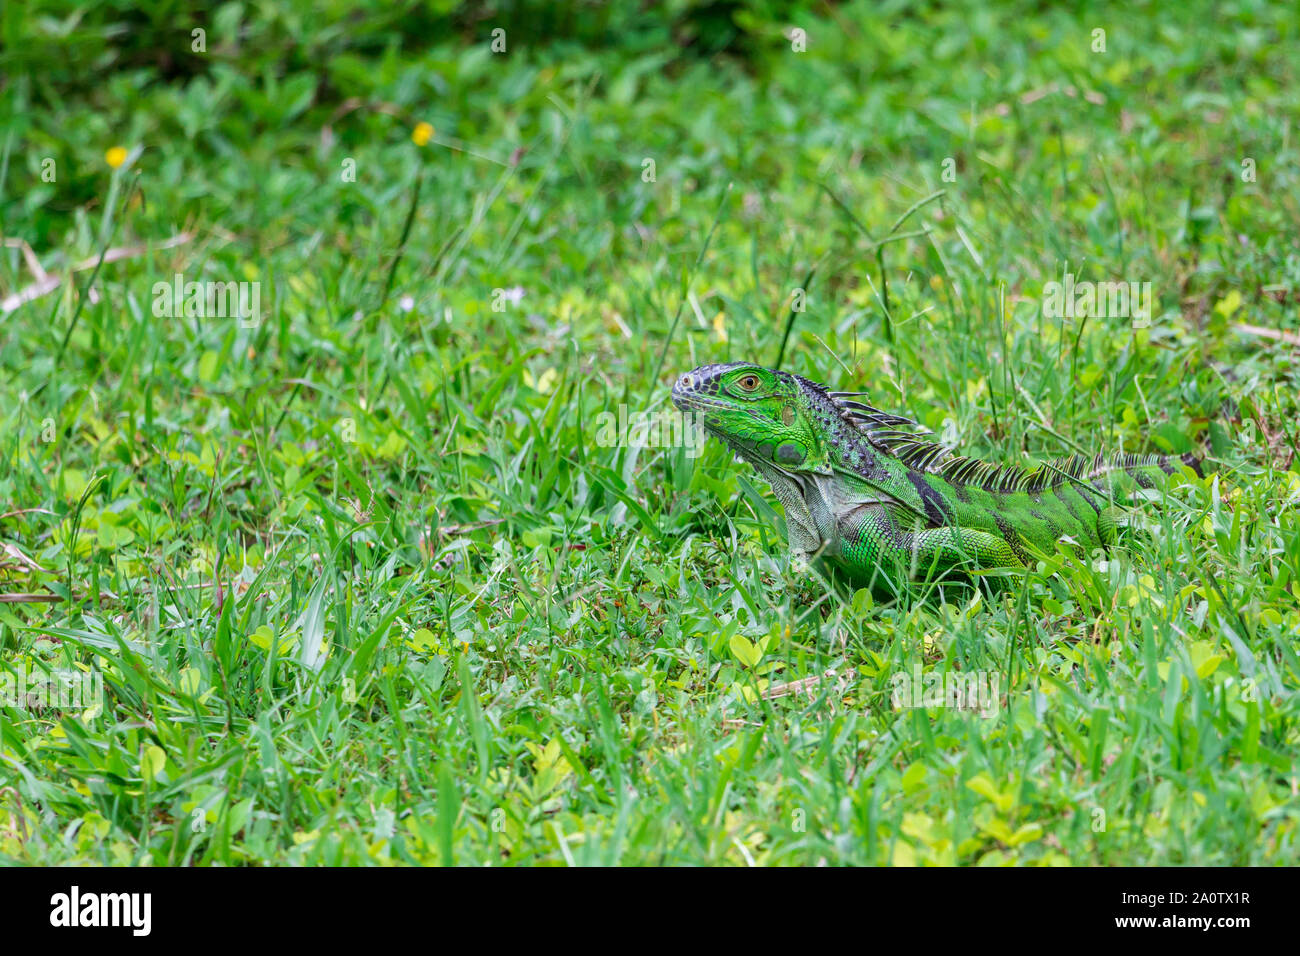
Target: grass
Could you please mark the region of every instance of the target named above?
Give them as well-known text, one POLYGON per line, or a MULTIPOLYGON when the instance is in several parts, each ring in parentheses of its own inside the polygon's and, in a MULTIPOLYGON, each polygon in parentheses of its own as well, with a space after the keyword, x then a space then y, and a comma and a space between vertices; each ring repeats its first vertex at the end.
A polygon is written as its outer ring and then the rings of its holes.
MULTIPOLYGON (((27 239, 49 273, 89 266, 0 321, 0 593, 56 595, 55 603, 0 603, 0 669, 9 674, 101 671, 103 703, 81 711, 10 699, 0 706, 0 858, 7 862, 137 864, 1287 864, 1298 854, 1300 500, 1297 347, 1241 325, 1298 333, 1297 13, 1286 5, 1241 1, 1213 16, 1156 4, 1079 16, 1011 4, 945 12, 865 3, 799 12, 809 49, 793 53, 777 19, 754 22, 754 57, 694 56, 678 47, 528 43, 494 56, 482 35, 330 56, 313 73, 264 71, 213 39, 210 65, 182 83, 123 68, 101 87, 63 96, 20 73, 8 80, 0 122, 3 234, 27 239), (895 604, 835 592, 786 566, 779 510, 756 475, 711 441, 703 451, 597 442, 601 413, 662 411, 673 376, 700 363, 779 356, 785 367, 908 413, 989 460, 1026 461, 1082 449, 1208 453, 1217 472, 1141 509, 1126 549, 1102 561, 1060 554, 994 597, 912 595, 895 604), (1146 328, 1124 318, 1046 319, 1043 286, 1069 271, 1082 279, 1151 281, 1156 305, 1146 328), (155 285, 184 279, 260 283, 260 320, 155 314, 155 285), (897 674, 997 678, 997 713, 893 704, 897 674), (424 147, 410 141, 417 120, 436 128, 424 147), (111 170, 105 150, 139 151, 111 170)), ((17 247, 0 252, 0 294, 34 282, 17 247)))

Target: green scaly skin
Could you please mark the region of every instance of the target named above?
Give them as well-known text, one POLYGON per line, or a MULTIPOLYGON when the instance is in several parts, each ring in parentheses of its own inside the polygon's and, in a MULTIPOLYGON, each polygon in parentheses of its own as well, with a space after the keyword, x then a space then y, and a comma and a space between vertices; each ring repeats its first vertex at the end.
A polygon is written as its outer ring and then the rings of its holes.
POLYGON ((933 579, 955 571, 972 572, 1023 567, 1041 553, 1051 554, 1063 538, 1086 551, 1116 543, 1116 504, 1136 488, 1158 487, 1188 466, 1199 474, 1199 460, 1189 455, 1178 457, 1125 455, 1054 462, 1032 472, 949 455, 947 450, 912 431, 916 424, 855 400, 856 393, 833 392, 805 378, 747 363, 703 366, 681 376, 673 387, 673 401, 763 474, 784 506, 791 551, 796 558, 827 561, 858 582, 896 593, 910 579, 933 579))

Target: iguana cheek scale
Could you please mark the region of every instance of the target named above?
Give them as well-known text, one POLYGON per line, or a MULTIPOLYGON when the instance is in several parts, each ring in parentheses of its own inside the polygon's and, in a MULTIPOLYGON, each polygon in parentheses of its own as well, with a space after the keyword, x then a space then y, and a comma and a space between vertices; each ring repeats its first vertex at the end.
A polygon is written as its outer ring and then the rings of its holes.
POLYGON ((805 378, 747 363, 703 366, 681 376, 672 389, 673 404, 699 421, 764 476, 785 508, 790 548, 797 557, 826 559, 855 578, 890 585, 908 578, 928 578, 956 569, 971 571, 1023 567, 1036 553, 1051 553, 1063 538, 1086 550, 1115 543, 1115 499, 1138 487, 1155 487, 1188 466, 1199 473, 1199 461, 1192 456, 1077 456, 1030 471, 956 456, 923 435, 914 421, 884 412, 858 400, 859 393, 834 392, 805 378))

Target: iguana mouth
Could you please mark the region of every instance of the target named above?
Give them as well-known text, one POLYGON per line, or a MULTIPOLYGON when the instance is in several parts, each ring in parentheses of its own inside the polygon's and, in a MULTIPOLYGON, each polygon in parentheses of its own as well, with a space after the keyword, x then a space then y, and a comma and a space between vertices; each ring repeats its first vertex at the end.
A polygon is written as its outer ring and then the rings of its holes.
POLYGON ((710 398, 694 393, 680 393, 675 388, 672 395, 673 404, 683 411, 690 411, 710 407, 731 410, 735 410, 735 406, 726 402, 710 398))

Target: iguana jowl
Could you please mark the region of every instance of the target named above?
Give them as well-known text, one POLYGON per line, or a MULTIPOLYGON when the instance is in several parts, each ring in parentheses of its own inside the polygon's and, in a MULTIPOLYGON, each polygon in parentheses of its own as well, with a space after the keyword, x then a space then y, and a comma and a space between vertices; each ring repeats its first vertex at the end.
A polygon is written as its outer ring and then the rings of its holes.
POLYGON ((759 470, 784 506, 790 547, 796 556, 827 559, 856 578, 894 589, 904 578, 937 576, 955 569, 974 570, 1023 567, 1038 552, 1051 553, 1064 536, 1086 550, 1116 542, 1115 497, 1135 487, 1152 487, 1188 466, 1199 473, 1199 461, 1192 456, 1077 456, 1030 471, 951 455, 948 449, 918 434, 916 423, 858 401, 859 393, 834 392, 800 376, 747 363, 703 366, 681 376, 673 386, 672 401, 759 470))

